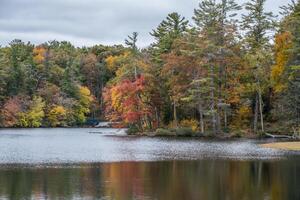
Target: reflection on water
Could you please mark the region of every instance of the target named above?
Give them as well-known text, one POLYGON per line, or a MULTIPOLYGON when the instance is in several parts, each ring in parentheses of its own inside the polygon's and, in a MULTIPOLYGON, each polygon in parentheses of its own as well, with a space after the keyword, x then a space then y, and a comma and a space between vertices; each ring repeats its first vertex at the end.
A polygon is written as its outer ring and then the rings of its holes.
POLYGON ((4 167, 0 168, 0 199, 93 199, 160 199, 167 200, 186 199, 190 200, 197 199, 235 199, 239 200, 244 199, 279 199, 300 199, 300 162, 296 159, 292 160, 264 161, 241 161, 219 160, 185 161, 141 162, 128 162, 100 164, 95 164, 72 167, 61 166, 44 168, 4 167))

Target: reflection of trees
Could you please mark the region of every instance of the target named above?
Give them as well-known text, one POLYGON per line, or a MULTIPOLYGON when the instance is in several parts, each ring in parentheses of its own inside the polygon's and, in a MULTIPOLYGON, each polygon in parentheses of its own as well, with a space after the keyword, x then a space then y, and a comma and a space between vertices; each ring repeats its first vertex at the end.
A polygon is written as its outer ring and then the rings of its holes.
POLYGON ((4 197, 11 199, 72 199, 76 198, 93 199, 126 199, 190 199, 264 199, 299 199, 300 195, 298 190, 299 182, 299 162, 295 161, 279 161, 269 162, 257 161, 253 162, 243 161, 219 161, 179 161, 157 162, 132 162, 105 164, 89 166, 84 166, 76 168, 58 168, 36 169, 29 168, 5 169, 0 169, 0 200, 4 197))

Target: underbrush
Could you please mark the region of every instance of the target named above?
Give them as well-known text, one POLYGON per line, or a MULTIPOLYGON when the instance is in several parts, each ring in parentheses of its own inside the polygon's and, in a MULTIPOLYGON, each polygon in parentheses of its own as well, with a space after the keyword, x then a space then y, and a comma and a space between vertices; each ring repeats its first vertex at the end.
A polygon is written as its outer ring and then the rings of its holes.
POLYGON ((190 137, 196 135, 196 132, 191 129, 192 128, 188 128, 182 127, 184 128, 172 128, 170 129, 160 128, 155 131, 155 135, 158 136, 171 136, 186 137, 190 137))

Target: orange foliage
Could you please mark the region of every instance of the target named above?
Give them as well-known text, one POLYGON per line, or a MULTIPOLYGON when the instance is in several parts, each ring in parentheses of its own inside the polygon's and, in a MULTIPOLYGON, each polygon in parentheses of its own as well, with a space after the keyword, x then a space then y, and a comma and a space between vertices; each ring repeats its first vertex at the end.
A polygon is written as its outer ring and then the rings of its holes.
POLYGON ((278 93, 282 91, 286 88, 286 84, 284 80, 284 71, 287 63, 290 56, 290 54, 288 50, 292 48, 292 37, 290 32, 286 32, 276 35, 275 43, 276 65, 272 67, 271 75, 271 79, 273 83, 275 92, 278 93))
POLYGON ((37 46, 39 47, 35 47, 33 50, 34 58, 34 62, 38 64, 41 64, 43 61, 44 63, 46 50, 44 47, 40 46, 37 46))
POLYGON ((162 72, 168 79, 168 85, 169 85, 171 89, 170 93, 171 93, 172 100, 178 102, 184 97, 189 87, 192 80, 192 77, 196 69, 195 66, 197 66, 194 59, 193 58, 188 56, 178 55, 175 53, 170 53, 164 57, 166 63, 163 68, 162 72))

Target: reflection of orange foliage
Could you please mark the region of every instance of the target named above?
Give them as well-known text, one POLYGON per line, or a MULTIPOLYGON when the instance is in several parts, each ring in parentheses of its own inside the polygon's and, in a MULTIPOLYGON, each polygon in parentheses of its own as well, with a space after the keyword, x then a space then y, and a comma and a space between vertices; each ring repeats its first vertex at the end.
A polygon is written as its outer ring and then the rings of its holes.
POLYGON ((119 200, 126 199, 131 199, 134 197, 145 197, 145 186, 143 180, 140 175, 143 174, 143 165, 137 165, 134 163, 123 163, 120 165, 116 163, 113 164, 108 164, 103 166, 103 175, 105 180, 110 180, 106 186, 105 196, 109 196, 113 199, 119 200))
POLYGON ((0 196, 16 197, 11 195, 15 191, 20 191, 19 196, 25 199, 34 199, 47 196, 50 199, 75 199, 80 197, 80 199, 114 199, 118 200, 141 199, 162 199, 166 200, 185 199, 193 200, 200 199, 250 199, 276 199, 280 200, 287 199, 297 199, 297 170, 293 170, 297 166, 297 162, 287 160, 278 162, 246 161, 239 161, 203 160, 201 161, 174 161, 152 162, 124 162, 101 164, 83 165, 78 168, 66 167, 68 168, 45 168, 32 170, 28 168, 18 169, 13 169, 13 173, 9 170, 0 170, 0 196))

